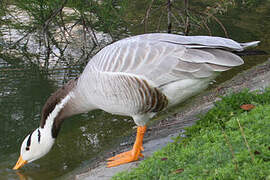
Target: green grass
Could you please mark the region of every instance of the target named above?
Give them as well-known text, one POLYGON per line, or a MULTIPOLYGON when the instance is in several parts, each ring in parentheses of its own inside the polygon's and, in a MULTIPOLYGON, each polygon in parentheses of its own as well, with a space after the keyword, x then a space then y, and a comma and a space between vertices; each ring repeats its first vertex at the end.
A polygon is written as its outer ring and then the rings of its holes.
POLYGON ((266 179, 270 180, 270 90, 266 89, 264 93, 251 93, 246 90, 236 94, 232 94, 225 97, 220 101, 193 126, 186 129, 186 138, 177 137, 174 142, 169 144, 161 150, 156 152, 153 156, 141 162, 138 168, 133 169, 131 172, 122 172, 113 177, 113 179, 140 179, 144 180, 165 179, 266 179), (253 104, 257 107, 248 112, 241 109, 240 106, 243 104, 253 104))

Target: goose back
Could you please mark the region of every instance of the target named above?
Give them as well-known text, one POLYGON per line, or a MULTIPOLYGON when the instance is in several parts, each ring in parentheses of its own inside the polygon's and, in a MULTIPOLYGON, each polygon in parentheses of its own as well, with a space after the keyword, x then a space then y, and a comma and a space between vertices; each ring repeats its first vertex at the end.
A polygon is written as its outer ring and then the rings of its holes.
MULTIPOLYGON (((79 92, 84 94, 85 100, 90 101, 97 107, 112 113, 129 115, 133 113, 144 112, 147 108, 142 106, 148 101, 146 97, 158 91, 158 94, 163 94, 167 98, 151 96, 151 102, 158 101, 157 97, 165 100, 160 103, 166 104, 165 99, 172 105, 180 102, 207 87, 210 81, 215 78, 218 73, 243 64, 243 60, 238 56, 232 53, 232 51, 241 51, 248 46, 244 46, 230 39, 217 37, 201 36, 183 36, 170 34, 156 33, 154 34, 147 34, 135 36, 118 41, 107 46, 100 51, 90 60, 78 81, 79 92)), ((148 109, 155 109, 154 107, 150 108, 148 103, 148 109)), ((159 108, 164 105, 155 105, 159 108)))
POLYGON ((184 36, 169 34, 158 34, 151 34, 141 35, 121 40, 106 47, 99 52, 88 64, 84 72, 86 74, 94 71, 107 72, 122 72, 130 74, 134 74, 145 78, 150 81, 158 87, 181 79, 202 78, 206 78, 211 76, 217 72, 224 71, 236 66, 243 64, 243 60, 238 56, 229 51, 236 51, 243 50, 240 44, 232 40, 218 37, 200 36, 184 36))

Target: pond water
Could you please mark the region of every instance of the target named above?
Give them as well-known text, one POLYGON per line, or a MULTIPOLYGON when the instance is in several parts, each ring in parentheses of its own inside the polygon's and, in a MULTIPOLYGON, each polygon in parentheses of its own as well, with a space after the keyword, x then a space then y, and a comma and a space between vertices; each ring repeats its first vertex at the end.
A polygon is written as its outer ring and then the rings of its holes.
MULTIPOLYGON (((29 179, 48 179, 65 178, 77 170, 86 166, 103 153, 118 143, 117 139, 129 133, 134 125, 133 121, 128 117, 113 116, 102 111, 95 111, 87 114, 77 115, 66 120, 62 127, 60 134, 51 152, 43 158, 28 165, 16 173, 12 168, 17 160, 21 143, 25 136, 39 125, 40 115, 42 107, 49 95, 55 91, 57 87, 61 86, 66 79, 72 79, 79 75, 83 68, 79 66, 75 66, 45 71, 34 65, 26 65, 19 63, 9 63, 15 61, 11 58, 6 59, 0 59, 0 179, 16 179, 26 177, 29 179)), ((241 42, 241 41, 261 40, 260 48, 270 53, 270 2, 266 1, 258 7, 250 10, 242 9, 232 9, 220 18, 226 28, 231 38, 241 42)), ((252 57, 245 57, 245 65, 229 72, 222 73, 218 80, 220 82, 230 78, 237 73, 249 68, 266 60, 268 56, 256 56, 252 57)), ((210 26, 215 36, 225 36, 219 25, 214 24, 210 26)), ((139 30, 134 29, 131 33, 138 34, 139 30)))

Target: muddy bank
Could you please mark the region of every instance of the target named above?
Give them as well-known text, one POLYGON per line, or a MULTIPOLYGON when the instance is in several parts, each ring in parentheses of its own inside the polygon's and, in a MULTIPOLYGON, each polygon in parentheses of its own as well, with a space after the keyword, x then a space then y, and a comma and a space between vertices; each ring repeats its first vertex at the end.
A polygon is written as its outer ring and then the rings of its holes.
MULTIPOLYGON (((198 115, 206 112, 213 106, 213 102, 219 100, 219 96, 223 96, 230 92, 237 92, 245 88, 247 88, 253 91, 256 90, 262 90, 266 87, 270 86, 270 57, 265 63, 243 72, 239 74, 230 80, 225 82, 221 84, 217 87, 208 91, 201 93, 200 95, 186 101, 185 106, 179 109, 172 115, 167 116, 161 115, 160 119, 164 119, 159 121, 155 121, 149 128, 145 136, 144 144, 145 150, 143 153, 146 159, 154 152, 159 149, 163 147, 168 143, 173 141, 172 138, 178 136, 179 133, 183 133, 183 127, 189 126, 193 124, 198 119, 198 115)), ((88 169, 81 173, 75 176, 75 179, 82 180, 101 180, 110 179, 113 175, 117 173, 125 170, 129 170, 137 166, 141 162, 139 161, 123 165, 116 167, 110 168, 106 168, 106 162, 101 161, 96 163, 93 167, 88 169)), ((130 138, 124 142, 120 144, 120 148, 111 153, 106 154, 105 157, 109 157, 119 152, 125 151, 131 148, 135 138, 135 132, 130 138)), ((74 179, 74 176, 71 178, 74 179)))

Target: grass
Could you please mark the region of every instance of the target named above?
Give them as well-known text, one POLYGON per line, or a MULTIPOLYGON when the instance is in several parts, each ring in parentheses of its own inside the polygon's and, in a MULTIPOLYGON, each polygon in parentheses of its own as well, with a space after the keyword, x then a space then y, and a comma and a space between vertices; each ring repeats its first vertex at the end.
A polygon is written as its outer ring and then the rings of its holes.
POLYGON ((129 172, 121 172, 112 178, 119 180, 134 179, 150 180, 159 179, 244 179, 266 179, 270 180, 270 89, 266 89, 263 93, 243 91, 236 94, 232 94, 222 98, 222 100, 216 103, 214 107, 199 120, 194 126, 187 128, 185 133, 187 137, 183 138, 179 136, 174 142, 169 144, 161 150, 155 152, 153 156, 141 162, 138 168, 133 169, 129 172), (246 111, 239 108, 243 104, 252 104, 256 107, 250 111, 246 111))

